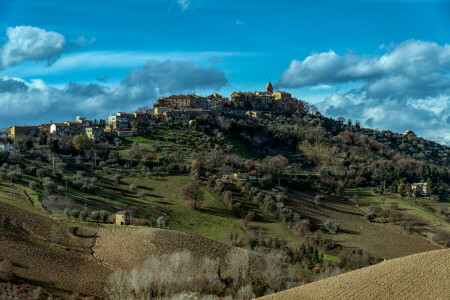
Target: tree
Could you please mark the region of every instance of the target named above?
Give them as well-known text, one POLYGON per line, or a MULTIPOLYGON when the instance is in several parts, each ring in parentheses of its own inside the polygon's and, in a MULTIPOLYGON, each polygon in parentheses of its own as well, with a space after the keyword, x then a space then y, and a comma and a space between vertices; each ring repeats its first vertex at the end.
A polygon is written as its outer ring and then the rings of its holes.
POLYGON ((401 183, 398 186, 397 191, 403 198, 406 194, 406 187, 405 183, 401 183))
POLYGON ((133 146, 128 150, 128 154, 131 160, 135 161, 139 163, 143 158, 147 151, 148 150, 144 147, 139 145, 139 143, 135 142, 131 145, 133 146))
POLYGON ((48 138, 46 133, 42 131, 39 137, 39 145, 47 145, 48 138))
POLYGON ((88 213, 86 211, 82 210, 79 215, 80 219, 84 221, 86 221, 87 217, 88 217, 88 213))
POLYGON ((106 211, 103 210, 99 212, 99 216, 103 223, 107 223, 106 222, 110 214, 106 211))
POLYGON ((433 192, 433 182, 431 178, 429 176, 426 182, 427 186, 426 184, 427 192, 428 194, 432 194, 433 192))
POLYGON ((135 119, 132 124, 132 126, 133 132, 135 136, 141 136, 143 134, 143 130, 142 126, 138 120, 136 119, 135 119))
POLYGON ((199 183, 195 182, 193 182, 185 187, 183 190, 184 197, 191 201, 193 201, 193 207, 195 211, 198 207, 198 204, 204 200, 204 193, 199 183))
POLYGON ((76 150, 81 151, 85 149, 88 149, 93 147, 93 141, 84 134, 78 134, 73 140, 73 145, 76 150))
POLYGON ((72 209, 74 210, 71 210, 70 215, 75 219, 77 219, 79 217, 80 213, 80 211, 76 209, 72 209))
POLYGON ((33 141, 31 139, 27 139, 24 143, 23 145, 25 150, 28 151, 32 149, 33 147, 33 141))
POLYGON ((71 209, 69 208, 65 208, 63 212, 66 217, 69 218, 70 218, 71 214, 71 209))
POLYGON ((281 181, 281 177, 289 163, 288 159, 282 155, 278 155, 274 157, 268 157, 263 160, 263 163, 266 174, 267 173, 278 179, 278 183, 280 186, 281 181))
POLYGON ((137 185, 135 184, 130 184, 129 188, 131 192, 136 193, 137 189, 137 185))
POLYGON ((100 212, 98 211, 94 211, 92 212, 90 217, 98 223, 100 219, 100 212))
POLYGON ((69 233, 73 234, 71 235, 76 235, 78 231, 78 227, 71 224, 72 225, 69 225, 67 229, 69 233))

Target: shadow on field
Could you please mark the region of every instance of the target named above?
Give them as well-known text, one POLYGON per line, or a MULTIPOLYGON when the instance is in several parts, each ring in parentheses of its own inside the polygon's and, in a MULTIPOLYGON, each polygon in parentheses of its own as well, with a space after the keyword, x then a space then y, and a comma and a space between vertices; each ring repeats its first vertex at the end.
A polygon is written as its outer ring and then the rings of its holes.
POLYGON ((164 196, 162 196, 154 194, 148 194, 149 197, 158 198, 164 198, 164 196))
MULTIPOLYGON (((174 205, 174 203, 172 203, 165 201, 155 201, 156 203, 166 205, 174 205)), ((158 196, 162 198, 164 197, 160 196, 158 196)))
POLYGON ((360 232, 351 230, 342 229, 341 228, 340 233, 352 234, 356 235, 360 235, 360 232))
POLYGON ((226 209, 208 208, 199 208, 198 211, 202 213, 209 214, 222 217, 229 217, 233 215, 228 211, 226 209))

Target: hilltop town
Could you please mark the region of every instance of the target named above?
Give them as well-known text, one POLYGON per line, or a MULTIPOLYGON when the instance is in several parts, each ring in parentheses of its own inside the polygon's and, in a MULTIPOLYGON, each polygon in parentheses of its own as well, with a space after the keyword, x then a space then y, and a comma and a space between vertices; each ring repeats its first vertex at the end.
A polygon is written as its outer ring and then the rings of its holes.
POLYGON ((75 121, 67 121, 60 123, 41 124, 33 126, 12 126, 5 131, 8 137, 19 140, 37 138, 43 134, 50 136, 60 137, 67 134, 72 135, 84 134, 95 142, 107 138, 133 136, 134 131, 147 127, 152 123, 165 121, 170 123, 187 124, 199 117, 204 118, 225 113, 239 115, 245 115, 257 117, 260 112, 275 111, 286 111, 298 104, 298 99, 292 97, 290 93, 279 91, 273 92, 272 82, 268 81, 265 91, 247 92, 233 92, 230 99, 215 93, 208 96, 201 96, 193 94, 181 95, 173 95, 158 99, 152 109, 148 107, 141 107, 135 113, 121 112, 109 116, 104 120, 89 120, 84 117, 77 116, 75 121))

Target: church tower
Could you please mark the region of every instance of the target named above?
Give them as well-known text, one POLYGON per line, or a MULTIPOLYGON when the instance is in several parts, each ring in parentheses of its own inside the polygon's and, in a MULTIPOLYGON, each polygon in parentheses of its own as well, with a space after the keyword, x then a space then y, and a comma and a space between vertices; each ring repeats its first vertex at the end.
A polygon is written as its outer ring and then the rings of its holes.
POLYGON ((272 94, 273 92, 273 87, 270 81, 270 78, 269 81, 267 84, 266 89, 266 93, 268 93, 272 94))

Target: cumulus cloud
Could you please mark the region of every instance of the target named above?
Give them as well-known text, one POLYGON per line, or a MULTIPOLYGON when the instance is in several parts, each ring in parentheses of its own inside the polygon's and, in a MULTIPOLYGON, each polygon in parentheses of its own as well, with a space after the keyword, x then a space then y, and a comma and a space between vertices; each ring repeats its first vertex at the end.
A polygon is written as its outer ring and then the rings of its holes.
POLYGON ((333 51, 314 54, 301 61, 293 60, 288 68, 279 79, 278 85, 282 87, 295 88, 320 84, 327 84, 362 81, 364 84, 359 91, 366 93, 367 97, 374 98, 413 98, 434 97, 441 94, 449 93, 450 89, 450 45, 441 46, 435 43, 409 40, 400 44, 391 51, 381 56, 362 57, 348 53, 342 57, 333 51))
POLYGON ((177 61, 168 61, 162 62, 150 61, 141 69, 136 69, 130 72, 120 85, 108 86, 98 83, 83 84, 72 82, 61 88, 55 88, 38 79, 29 81, 18 78, 5 77, 0 79, 0 127, 15 125, 20 125, 54 121, 71 120, 77 115, 87 115, 93 118, 106 118, 108 114, 118 111, 132 111, 143 105, 150 105, 160 96, 167 94, 191 90, 191 88, 217 89, 228 83, 224 73, 215 68, 204 68, 191 62, 177 61))
POLYGON ((142 69, 135 69, 130 72, 124 81, 127 85, 134 86, 142 86, 148 89, 154 90, 161 94, 171 93, 188 92, 204 89, 219 89, 226 85, 228 82, 224 73, 215 67, 211 67, 205 68, 188 61, 172 60, 168 60, 161 62, 154 60, 146 62, 142 69))
POLYGON ((342 116, 361 120, 365 125, 382 129, 390 129, 395 131, 414 130, 426 137, 441 140, 450 145, 450 136, 441 128, 448 128, 447 117, 442 116, 449 113, 444 103, 448 102, 450 91, 450 45, 439 45, 435 43, 412 40, 408 40, 394 47, 388 47, 388 51, 382 55, 360 56, 349 53, 341 56, 331 50, 327 52, 313 54, 301 61, 293 60, 288 68, 279 79, 277 85, 282 87, 293 88, 354 82, 357 87, 342 94, 335 93, 318 105, 326 114, 333 117, 342 116))
POLYGON ((0 49, 0 69, 4 69, 9 66, 15 65, 24 61, 29 60, 39 61, 46 60, 48 65, 53 64, 64 50, 66 43, 64 36, 56 32, 48 31, 36 27, 26 26, 18 26, 16 27, 9 27, 6 32, 7 40, 5 44, 0 49))

